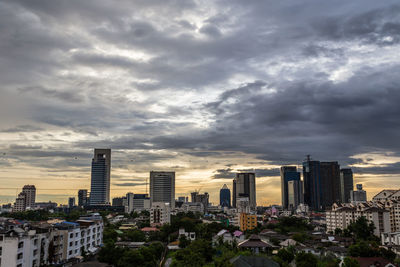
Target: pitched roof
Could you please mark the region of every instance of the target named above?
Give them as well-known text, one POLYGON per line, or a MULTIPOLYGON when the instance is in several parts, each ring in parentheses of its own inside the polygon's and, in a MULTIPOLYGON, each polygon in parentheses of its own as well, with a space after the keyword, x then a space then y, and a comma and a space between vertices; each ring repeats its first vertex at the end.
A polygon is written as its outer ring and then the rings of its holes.
POLYGON ((360 265, 360 267, 380 266, 384 267, 390 263, 391 263, 390 261, 384 258, 380 257, 356 257, 355 259, 357 260, 360 265))
POLYGON ((238 244, 238 247, 243 248, 252 248, 263 247, 274 248, 277 246, 274 246, 265 241, 261 240, 261 238, 257 235, 253 235, 255 234, 251 235, 249 239, 243 241, 238 244))

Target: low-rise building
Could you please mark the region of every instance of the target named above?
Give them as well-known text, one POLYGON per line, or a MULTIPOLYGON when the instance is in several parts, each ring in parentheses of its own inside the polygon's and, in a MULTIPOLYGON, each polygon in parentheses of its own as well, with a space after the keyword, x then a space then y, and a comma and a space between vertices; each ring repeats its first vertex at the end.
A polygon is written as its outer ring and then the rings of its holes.
POLYGON ((241 232, 242 231, 251 230, 257 227, 257 215, 253 214, 244 213, 240 213, 239 222, 241 232))
POLYGON ((153 202, 151 207, 150 214, 150 225, 153 226, 164 225, 162 224, 170 223, 170 216, 171 212, 169 203, 157 202, 153 202))

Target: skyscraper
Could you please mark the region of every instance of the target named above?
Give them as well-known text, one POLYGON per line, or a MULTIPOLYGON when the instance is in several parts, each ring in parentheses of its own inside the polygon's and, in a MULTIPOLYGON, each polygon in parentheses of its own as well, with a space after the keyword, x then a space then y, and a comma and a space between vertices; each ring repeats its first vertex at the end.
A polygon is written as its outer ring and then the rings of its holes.
POLYGON ((94 157, 92 160, 91 184, 90 201, 90 205, 110 205, 110 182, 111 160, 111 149, 94 149, 94 157))
POLYGON ((353 189, 353 175, 352 170, 351 168, 347 168, 345 169, 341 169, 340 174, 340 186, 341 202, 344 203, 349 203, 350 201, 350 191, 354 190, 353 189))
POLYGON ((300 181, 300 174, 301 173, 297 172, 297 167, 295 166, 282 166, 280 170, 281 180, 281 188, 282 208, 284 209, 288 209, 288 182, 291 181, 300 181))
POLYGON ((151 171, 150 174, 150 199, 151 203, 156 202, 166 203, 170 203, 171 210, 175 208, 175 172, 151 171))
POLYGON ((86 206, 88 203, 87 199, 88 191, 85 189, 80 189, 78 192, 78 206, 81 207, 86 206))
POLYGON ((36 193, 36 189, 34 185, 25 185, 22 190, 22 193, 26 194, 25 195, 25 207, 28 208, 34 208, 35 206, 36 193))
POLYGON ((69 197, 68 204, 69 208, 71 208, 75 207, 75 197, 69 197))
POLYGON ((300 180, 290 180, 292 181, 288 181, 287 187, 288 199, 287 205, 288 203, 287 209, 291 210, 295 210, 298 206, 299 204, 303 203, 303 188, 302 181, 300 180))
POLYGON ((223 207, 231 207, 231 202, 230 200, 231 196, 230 191, 226 184, 224 184, 222 188, 220 190, 220 206, 223 207))
POLYGON ((340 165, 335 161, 332 162, 320 162, 320 171, 322 186, 322 200, 321 202, 322 210, 324 210, 328 207, 331 207, 333 203, 340 203, 340 165))
POLYGON ((310 156, 307 156, 307 159, 303 163, 303 168, 304 190, 304 201, 311 209, 316 210, 321 210, 322 206, 322 197, 323 193, 322 188, 322 184, 320 170, 320 162, 311 160, 310 156))
POLYGON ((236 177, 233 181, 233 190, 234 194, 233 199, 233 206, 236 207, 236 202, 237 198, 242 197, 248 197, 249 199, 249 204, 252 209, 256 209, 256 190, 255 177, 255 173, 238 173, 237 172, 236 177))

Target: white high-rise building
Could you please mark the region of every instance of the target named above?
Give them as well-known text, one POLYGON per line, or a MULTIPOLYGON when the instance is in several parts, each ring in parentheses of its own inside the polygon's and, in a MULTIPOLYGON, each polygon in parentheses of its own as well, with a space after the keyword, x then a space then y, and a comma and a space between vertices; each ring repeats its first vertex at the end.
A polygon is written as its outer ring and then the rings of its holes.
POLYGON ((168 223, 170 223, 170 216, 171 212, 170 205, 169 203, 155 202, 153 202, 151 207, 150 214, 150 225, 153 226, 157 226, 162 225, 168 223))
POLYGON ((170 203, 171 209, 175 209, 175 172, 151 171, 150 174, 150 203, 158 202, 165 203, 170 203))

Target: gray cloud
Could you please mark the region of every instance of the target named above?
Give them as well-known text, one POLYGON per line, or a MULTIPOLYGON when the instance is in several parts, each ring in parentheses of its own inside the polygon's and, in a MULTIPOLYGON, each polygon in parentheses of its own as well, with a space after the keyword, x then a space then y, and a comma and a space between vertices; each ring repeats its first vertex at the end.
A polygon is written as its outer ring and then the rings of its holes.
MULTIPOLYGON (((248 2, 227 0, 220 1, 154 0, 120 1, 118 5, 108 0, 90 1, 49 1, 6 0, 0 3, 0 46, 1 114, 8 114, 0 119, 0 134, 13 137, 0 142, 0 146, 14 162, 4 161, 13 166, 22 162, 54 171, 57 167, 64 170, 69 166, 85 171, 90 162, 92 147, 113 147, 116 167, 131 166, 140 172, 158 163, 178 159, 190 160, 189 169, 198 161, 210 163, 222 162, 212 179, 233 179, 233 170, 226 165, 232 155, 243 154, 243 165, 253 165, 254 159, 272 164, 297 164, 308 154, 319 160, 337 160, 344 166, 356 163, 355 154, 379 151, 400 152, 398 140, 400 107, 399 64, 398 59, 400 25, 398 1, 331 1, 321 5, 314 0, 289 3, 265 1, 248 2)), ((391 166, 355 170, 361 173, 400 173, 395 163, 391 166)), ((276 176, 278 170, 256 167, 258 177, 276 176)))

